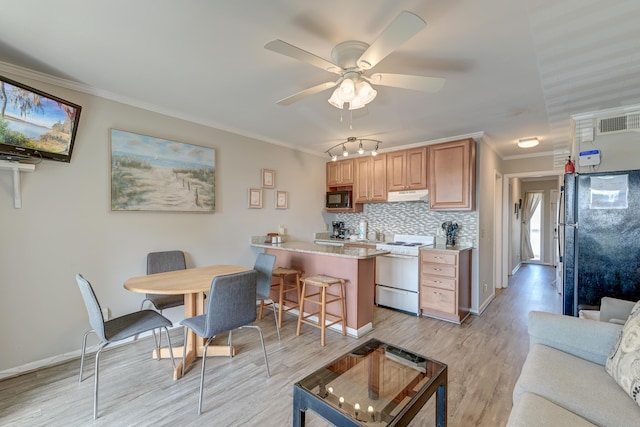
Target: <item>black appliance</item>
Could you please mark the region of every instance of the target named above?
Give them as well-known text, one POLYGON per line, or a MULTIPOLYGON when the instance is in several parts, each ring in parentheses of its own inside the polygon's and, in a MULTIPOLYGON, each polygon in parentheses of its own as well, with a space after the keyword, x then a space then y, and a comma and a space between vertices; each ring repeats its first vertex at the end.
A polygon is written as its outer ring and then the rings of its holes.
POLYGON ((603 173, 579 174, 566 174, 564 185, 564 221, 560 221, 564 232, 564 253, 560 253, 563 266, 563 314, 577 316, 580 309, 599 306, 601 297, 607 296, 636 301, 640 298, 640 170, 629 170, 603 173))
POLYGON ((344 238, 344 222, 340 221, 332 221, 332 232, 330 237, 333 238, 344 238))
POLYGON ((331 191, 326 193, 326 208, 351 208, 351 191, 331 191))

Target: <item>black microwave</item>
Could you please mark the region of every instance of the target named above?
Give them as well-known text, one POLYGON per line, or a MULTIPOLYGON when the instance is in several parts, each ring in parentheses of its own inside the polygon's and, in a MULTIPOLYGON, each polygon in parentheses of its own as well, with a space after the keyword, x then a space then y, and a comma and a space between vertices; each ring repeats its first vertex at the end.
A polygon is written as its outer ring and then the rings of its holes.
POLYGON ((351 191, 332 191, 326 193, 326 208, 351 208, 351 191))

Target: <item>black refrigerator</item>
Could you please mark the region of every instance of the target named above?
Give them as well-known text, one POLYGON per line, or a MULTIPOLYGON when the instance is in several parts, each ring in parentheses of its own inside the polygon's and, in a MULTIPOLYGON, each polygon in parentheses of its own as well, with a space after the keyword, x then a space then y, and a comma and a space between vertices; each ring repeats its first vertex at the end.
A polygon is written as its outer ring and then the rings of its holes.
POLYGON ((640 169, 614 172, 582 174, 566 174, 564 182, 564 220, 559 221, 564 235, 562 239, 564 248, 560 251, 563 268, 563 314, 577 316, 580 309, 599 306, 601 297, 608 296, 633 301, 640 300, 640 169))

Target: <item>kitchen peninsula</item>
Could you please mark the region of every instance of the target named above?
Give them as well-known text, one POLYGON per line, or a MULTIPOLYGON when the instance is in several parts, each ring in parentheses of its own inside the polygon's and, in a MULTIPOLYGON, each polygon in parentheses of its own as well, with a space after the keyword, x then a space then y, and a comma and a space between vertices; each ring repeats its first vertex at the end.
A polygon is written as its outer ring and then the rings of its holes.
MULTIPOLYGON (((306 276, 320 274, 346 279, 345 291, 347 318, 347 333, 351 336, 359 337, 373 329, 373 316, 375 281, 375 264, 377 256, 387 254, 387 251, 365 248, 354 248, 316 244, 310 242, 294 241, 277 244, 265 243, 265 236, 257 236, 252 238, 251 247, 265 248, 265 252, 276 256, 276 266, 282 266, 302 270, 306 276)), ((330 313, 333 307, 328 307, 330 313)))

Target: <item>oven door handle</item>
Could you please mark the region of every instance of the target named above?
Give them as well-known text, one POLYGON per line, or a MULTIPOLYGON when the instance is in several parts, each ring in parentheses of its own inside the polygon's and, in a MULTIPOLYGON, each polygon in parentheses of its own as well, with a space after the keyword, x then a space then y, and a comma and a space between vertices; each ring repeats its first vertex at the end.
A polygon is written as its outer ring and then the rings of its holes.
POLYGON ((414 260, 418 258, 417 256, 406 255, 398 254, 390 254, 381 255, 384 257, 393 258, 405 259, 414 260))
POLYGON ((394 288, 387 286, 382 285, 378 285, 381 289, 382 290, 386 292, 402 294, 404 295, 409 294, 416 294, 416 292, 404 289, 394 288))

